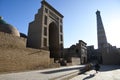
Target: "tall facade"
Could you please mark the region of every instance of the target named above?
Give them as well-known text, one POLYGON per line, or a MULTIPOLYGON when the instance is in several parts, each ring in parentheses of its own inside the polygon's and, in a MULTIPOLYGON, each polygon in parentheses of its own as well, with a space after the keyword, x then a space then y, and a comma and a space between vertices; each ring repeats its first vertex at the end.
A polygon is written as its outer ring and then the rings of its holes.
POLYGON ((41 3, 41 7, 38 11, 38 12, 35 16, 35 18, 33 22, 29 23, 28 36, 27 43, 27 47, 29 47, 39 49, 45 49, 50 51, 50 57, 53 58, 57 58, 61 56, 61 54, 63 47, 63 21, 62 23, 63 19, 63 15, 61 14, 49 4, 44 0, 41 3))
POLYGON ((104 48, 107 47, 107 40, 104 28, 101 17, 100 13, 101 12, 97 10, 96 14, 97 20, 97 33, 98 45, 98 49, 104 48))

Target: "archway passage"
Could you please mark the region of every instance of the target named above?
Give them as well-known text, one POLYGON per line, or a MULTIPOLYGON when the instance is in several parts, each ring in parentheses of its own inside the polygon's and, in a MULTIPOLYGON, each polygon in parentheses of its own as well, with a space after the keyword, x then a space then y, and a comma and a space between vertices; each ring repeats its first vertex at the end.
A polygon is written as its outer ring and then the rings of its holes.
POLYGON ((55 23, 53 21, 51 24, 50 22, 49 29, 49 46, 50 54, 50 58, 59 58, 60 57, 59 50, 59 30, 55 23))

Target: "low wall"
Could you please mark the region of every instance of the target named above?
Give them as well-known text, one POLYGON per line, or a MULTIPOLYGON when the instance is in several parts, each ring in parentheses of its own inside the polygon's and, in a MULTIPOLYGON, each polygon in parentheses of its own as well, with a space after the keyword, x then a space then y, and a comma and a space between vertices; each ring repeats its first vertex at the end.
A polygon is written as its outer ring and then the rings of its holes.
POLYGON ((39 69, 48 68, 50 64, 49 51, 42 50, 29 48, 26 48, 26 39, 24 38, 19 37, 11 35, 11 34, 4 33, 0 32, 0 73, 6 72, 23 71, 28 70, 32 70, 39 69))
POLYGON ((81 63, 80 58, 74 57, 73 57, 72 58, 72 65, 80 65, 81 64, 80 61, 81 63))
POLYGON ((3 49, 1 50, 0 48, 0 72, 10 72, 17 71, 32 70, 39 69, 48 68, 50 63, 49 53, 50 52, 41 50, 25 49, 21 49, 23 50, 19 49, 9 49, 5 50, 7 49, 3 49))

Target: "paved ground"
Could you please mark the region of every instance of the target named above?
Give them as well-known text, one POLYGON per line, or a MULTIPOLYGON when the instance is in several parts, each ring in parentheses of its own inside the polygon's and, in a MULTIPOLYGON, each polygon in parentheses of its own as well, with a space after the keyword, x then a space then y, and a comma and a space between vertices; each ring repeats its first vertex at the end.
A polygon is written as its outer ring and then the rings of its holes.
POLYGON ((80 75, 75 77, 69 80, 120 80, 120 66, 112 66, 108 65, 110 66, 106 65, 107 66, 103 65, 102 65, 100 70, 97 74, 95 71, 96 70, 92 70, 80 75))
POLYGON ((81 65, 77 66, 64 67, 52 69, 40 70, 25 72, 15 73, 5 74, 1 74, 0 76, 0 80, 61 80, 65 77, 75 73, 78 72, 79 72, 80 69, 84 67, 84 65, 79 66, 81 65))
POLYGON ((72 66, 68 67, 56 68, 52 69, 40 70, 25 72, 15 73, 5 74, 1 74, 0 76, 0 80, 120 80, 120 66, 112 66, 102 65, 100 71, 97 73, 93 70, 86 72, 82 74, 78 75, 80 73, 80 69, 81 69, 85 66, 83 65, 79 66, 72 66))

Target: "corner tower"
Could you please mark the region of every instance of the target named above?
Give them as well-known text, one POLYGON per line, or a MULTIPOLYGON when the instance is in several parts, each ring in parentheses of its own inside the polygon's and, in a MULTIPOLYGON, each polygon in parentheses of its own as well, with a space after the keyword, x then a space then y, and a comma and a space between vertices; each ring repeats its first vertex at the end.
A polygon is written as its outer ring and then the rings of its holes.
POLYGON ((41 3, 41 7, 38 11, 38 12, 35 16, 34 22, 33 20, 30 24, 29 22, 28 36, 27 41, 27 47, 29 47, 39 49, 45 49, 50 51, 50 57, 53 58, 58 58, 62 55, 61 54, 63 47, 63 21, 62 23, 63 19, 63 15, 61 14, 49 4, 44 0, 41 3))
POLYGON ((96 12, 97 22, 97 35, 98 45, 98 49, 104 48, 107 47, 107 40, 104 28, 101 17, 100 13, 101 12, 97 10, 96 12))

